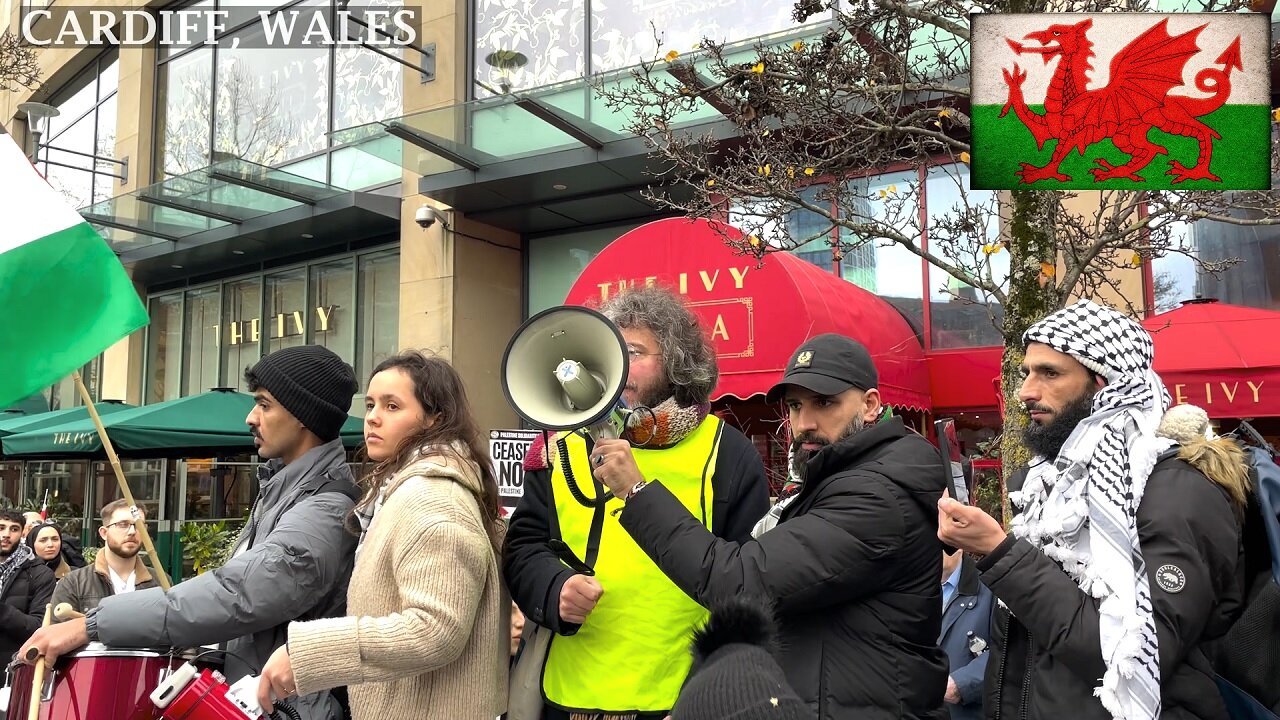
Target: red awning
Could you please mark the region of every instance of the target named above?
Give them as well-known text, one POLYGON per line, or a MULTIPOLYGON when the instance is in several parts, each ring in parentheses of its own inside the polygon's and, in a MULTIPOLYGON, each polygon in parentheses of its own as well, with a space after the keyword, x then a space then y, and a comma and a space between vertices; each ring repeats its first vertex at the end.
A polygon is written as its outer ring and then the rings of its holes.
POLYGON ((737 233, 731 228, 706 221, 677 218, 649 223, 619 237, 589 263, 566 297, 566 303, 595 306, 621 288, 655 283, 670 287, 685 295, 717 346, 720 380, 712 399, 732 396, 741 399, 764 393, 779 380, 792 352, 808 337, 827 332, 840 333, 859 340, 868 348, 879 369, 881 397, 891 406, 930 409, 929 379, 922 346, 912 328, 897 310, 883 299, 789 254, 777 253, 765 257, 759 266, 753 258, 739 255, 725 243, 722 233, 737 233))
POLYGON ((1203 407, 1211 417, 1242 418, 1280 416, 1280 313, 1210 301, 1188 301, 1179 308, 1144 320, 1143 324, 1153 336, 1155 345, 1155 368, 1165 383, 1175 404, 1190 403, 1203 407))

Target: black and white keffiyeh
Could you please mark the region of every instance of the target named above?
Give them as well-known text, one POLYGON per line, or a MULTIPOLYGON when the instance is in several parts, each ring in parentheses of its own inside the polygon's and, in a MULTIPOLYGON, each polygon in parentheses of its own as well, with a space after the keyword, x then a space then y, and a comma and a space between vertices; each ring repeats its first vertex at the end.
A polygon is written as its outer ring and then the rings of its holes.
POLYGON ((10 580, 19 568, 34 556, 34 551, 24 543, 19 542, 15 547, 14 551, 2 562, 0 562, 0 591, 6 589, 10 580))
POLYGON ((1154 434, 1170 398, 1153 369, 1153 344, 1150 335, 1137 323, 1115 310, 1083 300, 1034 324, 1024 335, 1024 343, 1037 342, 1069 355, 1107 381, 1093 399, 1092 414, 1075 428, 1055 459, 1035 458, 1022 491, 1010 495, 1020 512, 1012 520, 1012 532, 1040 548, 1075 580, 1082 590, 1100 600, 1100 643, 1106 671, 1095 694, 1116 720, 1143 720, 1159 718, 1161 706, 1159 659, 1150 588, 1137 530, 1137 512, 1151 471, 1159 454, 1172 444, 1154 434))

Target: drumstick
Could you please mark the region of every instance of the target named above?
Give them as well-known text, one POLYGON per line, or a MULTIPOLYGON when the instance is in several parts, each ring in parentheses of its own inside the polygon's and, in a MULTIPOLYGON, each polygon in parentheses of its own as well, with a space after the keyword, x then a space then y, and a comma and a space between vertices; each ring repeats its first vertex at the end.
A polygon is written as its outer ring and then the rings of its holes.
POLYGON ((65 621, 73 619, 85 618, 84 614, 77 611, 68 603, 63 602, 57 605, 54 609, 53 614, 54 618, 60 621, 65 621))
MULTIPOLYGON (((42 690, 46 668, 45 656, 39 656, 35 664, 28 720, 38 720, 42 696, 42 690)), ((53 607, 51 603, 46 605, 46 609, 43 619, 42 628, 47 628, 51 624, 53 607)))

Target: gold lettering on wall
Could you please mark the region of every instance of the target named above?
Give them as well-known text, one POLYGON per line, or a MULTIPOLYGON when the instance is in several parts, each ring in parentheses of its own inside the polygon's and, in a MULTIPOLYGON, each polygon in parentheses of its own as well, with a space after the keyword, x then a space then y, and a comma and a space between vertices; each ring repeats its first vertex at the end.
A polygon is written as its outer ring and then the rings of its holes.
MULTIPOLYGON (((287 313, 280 313, 275 315, 271 326, 274 331, 274 335, 268 335, 268 339, 277 339, 305 334, 307 320, 303 311, 294 311, 287 313)), ((228 323, 229 334, 228 343, 233 346, 248 342, 257 343, 262 339, 262 323, 260 317, 228 323)), ((335 305, 328 305, 314 308, 317 321, 316 333, 326 333, 332 331, 335 312, 341 306, 335 305)), ((220 325, 213 325, 215 337, 220 335, 220 325)))
MULTIPOLYGON (((597 283, 596 286, 600 293, 601 302, 607 301, 612 294, 641 284, 646 287, 657 285, 659 277, 655 276, 646 276, 641 279, 621 280, 597 283)), ((719 283, 719 275, 724 268, 712 268, 694 271, 703 289, 708 292, 713 292, 719 283)), ((743 290, 746 276, 751 266, 727 267, 736 290, 743 290)), ((680 272, 675 276, 677 293, 681 295, 689 295, 689 272, 680 272)))
POLYGON ((1235 403, 1238 397, 1242 403, 1247 402, 1258 405, 1261 401, 1261 391, 1266 381, 1243 381, 1249 389, 1249 396, 1242 396, 1239 392, 1240 381, 1220 381, 1216 383, 1208 382, 1192 384, 1178 383, 1172 385, 1174 405, 1188 403, 1206 406, 1211 406, 1225 398, 1226 403, 1235 403), (1215 392, 1220 393, 1215 398, 1215 392))
POLYGON ((717 313, 711 334, 711 340, 721 339, 727 341, 730 339, 724 318, 722 314, 717 313))

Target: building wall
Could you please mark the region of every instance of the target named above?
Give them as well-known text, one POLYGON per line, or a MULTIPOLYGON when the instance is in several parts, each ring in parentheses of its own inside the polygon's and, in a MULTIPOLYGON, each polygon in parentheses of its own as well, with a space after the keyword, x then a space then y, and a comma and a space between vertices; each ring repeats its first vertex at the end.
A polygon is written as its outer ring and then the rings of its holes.
MULTIPOLYGON (((517 421, 503 398, 497 375, 506 341, 521 321, 523 298, 521 237, 457 217, 458 227, 477 239, 462 238, 438 225, 425 231, 414 222, 415 211, 428 200, 416 194, 419 175, 407 169, 402 176, 399 347, 434 350, 454 361, 463 375, 482 427, 509 427, 517 421)), ((418 72, 407 68, 403 72, 403 114, 449 107, 468 98, 468 0, 421 1, 419 44, 434 45, 435 79, 423 83, 418 72)), ((115 157, 129 160, 128 182, 115 181, 111 196, 135 191, 151 181, 156 143, 157 55, 155 49, 131 48, 119 52, 119 81, 115 157)), ((44 83, 33 91, 0 94, 0 119, 19 142, 30 142, 17 104, 30 100, 46 101, 103 50, 93 49, 44 49, 37 52, 44 83)), ((135 403, 143 401, 144 332, 140 332, 115 344, 104 353, 100 396, 135 403)), ((8 0, 3 21, 16 29, 19 18, 19 0, 8 0)), ((77 5, 123 7, 117 0, 82 0, 77 5)), ((460 127, 437 128, 448 136, 463 131, 460 127)), ((137 8, 148 5, 135 0, 123 6, 137 8)), ((440 122, 452 116, 448 112, 436 114, 440 122)), ((138 291, 144 298, 149 289, 139 286, 138 291)))

